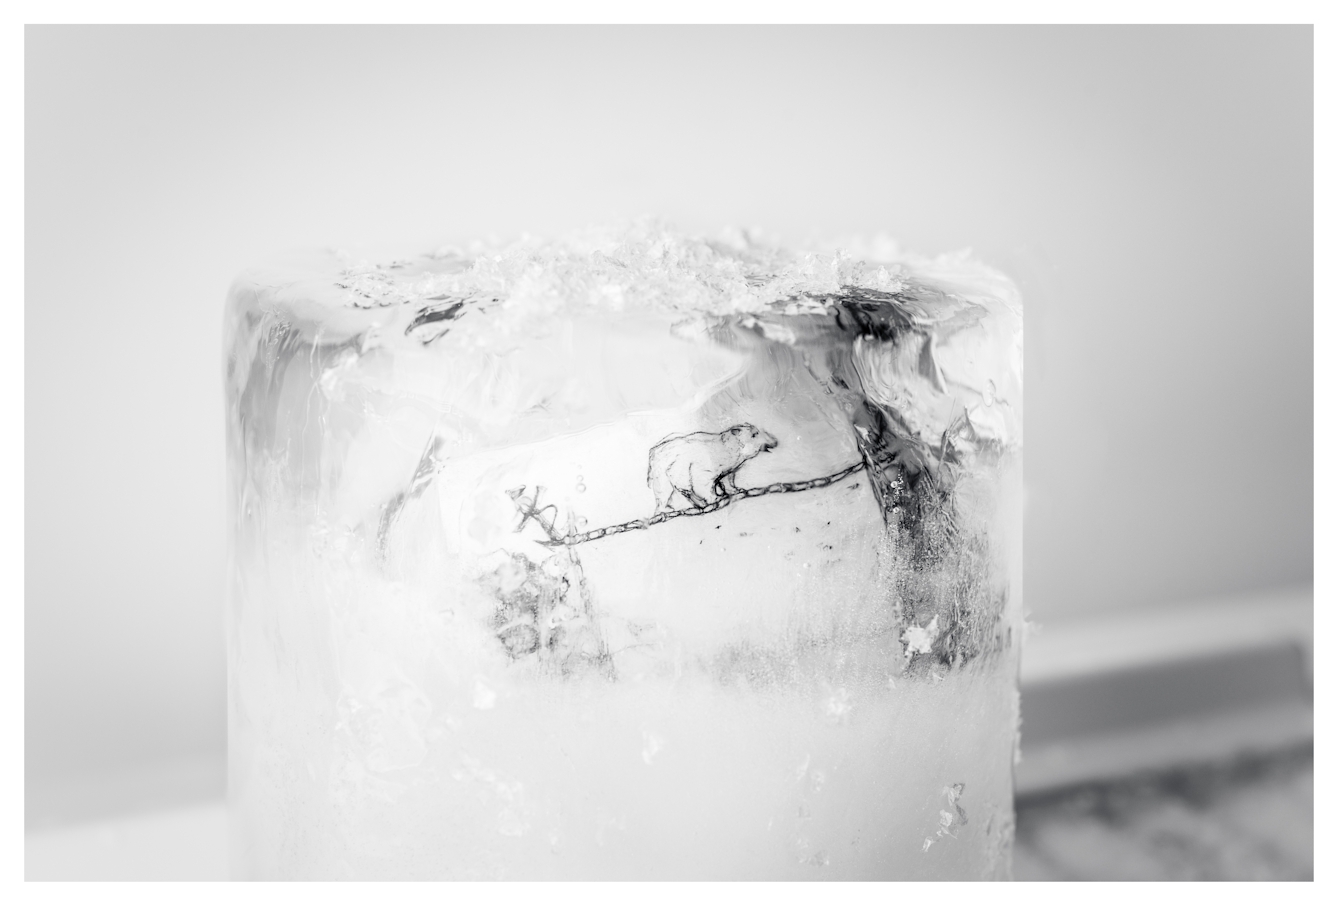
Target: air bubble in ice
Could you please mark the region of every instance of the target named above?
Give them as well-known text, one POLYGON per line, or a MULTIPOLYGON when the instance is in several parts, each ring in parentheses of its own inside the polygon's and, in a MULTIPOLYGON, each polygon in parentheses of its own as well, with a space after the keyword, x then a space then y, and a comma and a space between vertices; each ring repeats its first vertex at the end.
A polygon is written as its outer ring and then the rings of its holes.
POLYGON ((577 611, 565 602, 554 607, 547 618, 546 625, 551 629, 556 627, 565 622, 575 619, 578 615, 577 611))
POLYGON ((825 702, 825 710, 828 716, 837 722, 843 720, 852 708, 849 694, 845 688, 840 688, 825 702))
POLYGON ((663 739, 647 731, 643 731, 643 741, 642 758, 647 765, 651 764, 654 758, 663 747, 663 739))
POLYGON ((927 625, 923 627, 912 625, 905 630, 902 635, 902 640, 907 646, 907 653, 912 655, 931 652, 932 647, 938 636, 938 618, 936 614, 927 625))
POLYGON ((482 677, 475 679, 472 699, 473 707, 480 710, 485 710, 493 708, 497 699, 497 693, 486 684, 482 677))

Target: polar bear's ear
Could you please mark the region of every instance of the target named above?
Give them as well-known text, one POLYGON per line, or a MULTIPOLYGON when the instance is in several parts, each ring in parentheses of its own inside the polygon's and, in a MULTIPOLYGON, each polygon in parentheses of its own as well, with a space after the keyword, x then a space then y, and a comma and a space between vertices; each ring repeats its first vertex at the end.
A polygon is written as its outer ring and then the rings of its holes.
POLYGON ((740 425, 731 428, 730 433, 736 436, 741 436, 744 431, 744 426, 740 425))

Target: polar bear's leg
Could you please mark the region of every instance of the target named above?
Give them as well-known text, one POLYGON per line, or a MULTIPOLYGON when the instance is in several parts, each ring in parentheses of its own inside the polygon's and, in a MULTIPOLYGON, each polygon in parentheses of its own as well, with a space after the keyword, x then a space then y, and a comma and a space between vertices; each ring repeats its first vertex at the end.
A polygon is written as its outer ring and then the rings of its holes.
POLYGON ((734 472, 730 471, 722 474, 717 478, 715 485, 715 489, 720 496, 728 496, 736 493, 738 489, 734 481, 734 472))
MULTIPOLYGON (((673 460, 665 470, 664 474, 667 480, 684 507, 703 506, 694 497, 694 481, 693 477, 694 465, 687 457, 680 457, 673 460)), ((673 502, 672 495, 666 498, 667 508, 673 508, 673 502)))
POLYGON ((698 467, 694 464, 689 470, 689 485, 687 489, 682 489, 696 507, 705 507, 716 496, 713 486, 715 477, 711 470, 698 467))
POLYGON ((691 507, 696 508, 701 508, 706 507, 709 503, 708 499, 702 496, 690 489, 681 492, 686 496, 691 507))
POLYGON ((665 463, 662 457, 657 456, 656 451, 652 451, 650 466, 648 473, 648 484, 655 497, 655 512, 658 513, 675 508, 674 498, 678 491, 677 483, 672 472, 674 462, 665 463))
POLYGON ((672 507, 672 499, 675 489, 668 476, 662 471, 652 469, 648 477, 648 483, 655 497, 655 509, 657 513, 672 507))

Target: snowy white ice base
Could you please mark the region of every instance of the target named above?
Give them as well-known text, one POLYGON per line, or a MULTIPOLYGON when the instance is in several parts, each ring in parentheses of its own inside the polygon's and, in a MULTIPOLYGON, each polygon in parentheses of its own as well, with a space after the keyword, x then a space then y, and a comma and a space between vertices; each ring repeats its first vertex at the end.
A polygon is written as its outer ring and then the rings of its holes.
POLYGON ((948 872, 1002 877, 1010 827, 1010 752, 988 716, 1011 706, 950 679, 912 695, 892 696, 880 690, 829 689, 815 696, 767 695, 660 684, 568 687, 548 694, 478 694, 469 706, 445 718, 452 726, 413 767, 373 775, 348 757, 336 761, 329 778, 292 778, 277 753, 266 748, 247 787, 264 789, 285 779, 291 790, 259 799, 241 798, 237 857, 255 873, 272 876, 451 878, 775 878, 936 877, 948 872), (958 711, 958 724, 936 719, 945 710, 958 711), (313 838, 304 828, 328 829, 330 839, 313 838), (327 803, 311 800, 321 788, 329 790, 327 803))
MULTIPOLYGON (((1149 671, 1192 674, 1197 664, 1259 656, 1289 645, 1306 652, 1312 643, 1312 593, 1307 589, 1286 589, 1244 597, 1148 610, 1131 608, 1048 627, 1026 643, 1021 701, 1027 710, 1030 689, 1058 684, 1109 698, 1110 691, 1102 690, 1101 676, 1149 671), (1148 624, 1167 632, 1147 632, 1148 624)), ((1290 690, 1277 683, 1263 702, 1255 695, 1245 702, 1226 688, 1218 696, 1200 695, 1168 725, 1163 719, 1135 720, 1093 734, 1089 717, 1092 699, 1072 701, 1073 710, 1049 714, 1051 728, 1045 739, 1023 733, 1018 794, 1041 794, 1073 783, 1116 780, 1142 770, 1161 771, 1189 764, 1226 762, 1245 754, 1277 751, 1310 737, 1314 719, 1302 684, 1290 690)), ((25 840, 25 877, 29 880, 209 880, 227 877, 227 808, 221 799, 206 801, 216 788, 212 772, 192 763, 156 772, 167 779, 160 790, 145 790, 138 775, 127 786, 145 804, 137 805, 123 792, 126 782, 104 777, 105 791, 85 791, 84 809, 97 809, 102 802, 117 801, 125 813, 29 832, 25 840), (170 781, 178 775, 199 778, 192 789, 170 781)), ((655 761, 665 741, 652 735, 639 754, 655 761)), ((78 817, 78 803, 61 803, 70 818, 78 817)), ((29 793, 28 812, 43 805, 29 793)))

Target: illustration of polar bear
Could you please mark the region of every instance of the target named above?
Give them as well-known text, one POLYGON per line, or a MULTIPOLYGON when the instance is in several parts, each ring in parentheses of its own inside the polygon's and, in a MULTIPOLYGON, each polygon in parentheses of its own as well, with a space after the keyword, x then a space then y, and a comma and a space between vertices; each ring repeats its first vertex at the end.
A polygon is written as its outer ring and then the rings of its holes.
POLYGON ((683 507, 703 507, 715 500, 735 493, 734 475, 743 464, 760 453, 774 449, 778 443, 774 436, 749 424, 739 424, 718 433, 699 432, 669 437, 652 447, 649 454, 648 484, 656 497, 656 513, 674 509, 674 498, 678 497, 683 507))

